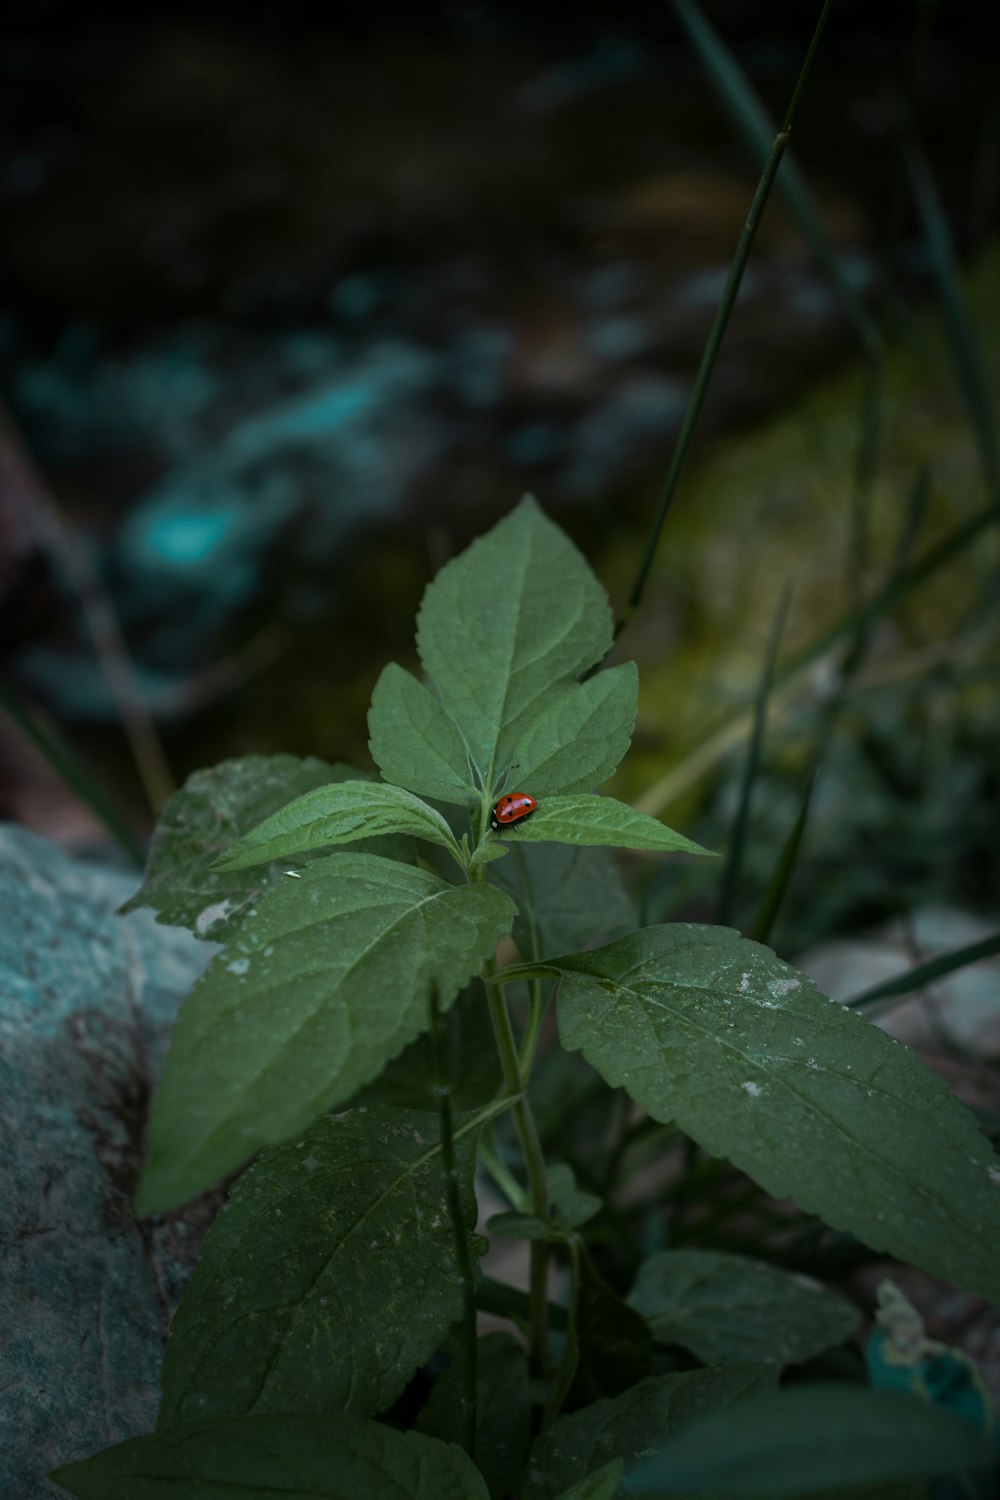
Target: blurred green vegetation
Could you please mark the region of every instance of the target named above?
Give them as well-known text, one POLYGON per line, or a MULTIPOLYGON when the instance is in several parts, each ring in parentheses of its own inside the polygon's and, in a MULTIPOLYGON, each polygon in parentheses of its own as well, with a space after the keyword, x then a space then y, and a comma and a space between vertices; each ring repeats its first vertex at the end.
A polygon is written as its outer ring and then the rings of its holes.
MULTIPOLYGON (((713 847, 724 847, 733 818, 753 699, 781 590, 792 587, 780 658, 787 663, 851 613, 885 579, 902 548, 915 561, 980 510, 987 498, 976 437, 963 410, 940 312, 933 305, 906 322, 884 365, 882 438, 866 516, 868 568, 855 557, 852 509, 865 372, 858 366, 819 385, 774 421, 713 444, 682 489, 642 613, 618 648, 640 664, 640 713, 633 751, 612 785, 615 794, 662 815, 713 847)), ((764 762, 755 787, 746 870, 748 893, 759 897, 796 815, 806 772, 833 695, 845 691, 834 733, 823 746, 811 824, 782 938, 792 947, 936 898, 988 911, 1000 891, 995 831, 1000 778, 996 749, 1000 727, 997 530, 986 525, 975 539, 875 623, 855 677, 841 684, 842 642, 772 691, 764 762)), ((964 301, 995 390, 1000 369, 995 331, 1000 325, 1000 249, 991 247, 964 278, 964 301)), ((624 593, 634 560, 624 546, 611 545, 605 573, 614 592, 624 593)), ((705 900, 706 873, 692 871, 686 897, 705 900)))

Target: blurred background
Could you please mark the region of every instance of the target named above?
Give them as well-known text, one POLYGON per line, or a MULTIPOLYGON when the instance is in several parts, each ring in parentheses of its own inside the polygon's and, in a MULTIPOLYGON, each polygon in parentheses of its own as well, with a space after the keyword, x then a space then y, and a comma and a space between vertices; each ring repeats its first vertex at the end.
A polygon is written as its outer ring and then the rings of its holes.
MULTIPOLYGON (((527 4, 287 4, 232 11, 219 3, 79 6, 64 0, 13 0, 6 11, 0 102, 4 126, 0 560, 2 814, 79 851, 140 850, 162 798, 193 769, 231 755, 281 750, 368 765, 365 714, 373 682, 388 658, 414 665, 413 617, 426 581, 529 489, 581 546, 621 611, 634 579, 697 365, 764 156, 748 138, 747 109, 782 117, 820 7, 594 0, 566 14, 527 4)), ((790 950, 932 904, 982 917, 997 901, 996 539, 983 514, 998 498, 993 410, 1000 311, 997 240, 1000 122, 987 0, 874 4, 837 0, 800 108, 793 147, 767 210, 643 604, 619 646, 640 661, 642 692, 635 751, 612 789, 720 849, 733 830, 763 660, 783 595, 790 590, 742 856, 744 905, 755 910, 798 818, 805 826, 794 885, 783 899, 783 944, 790 950), (863 603, 926 557, 925 576, 868 619, 863 603)), ((647 917, 713 912, 704 867, 677 878, 646 888, 647 917)))

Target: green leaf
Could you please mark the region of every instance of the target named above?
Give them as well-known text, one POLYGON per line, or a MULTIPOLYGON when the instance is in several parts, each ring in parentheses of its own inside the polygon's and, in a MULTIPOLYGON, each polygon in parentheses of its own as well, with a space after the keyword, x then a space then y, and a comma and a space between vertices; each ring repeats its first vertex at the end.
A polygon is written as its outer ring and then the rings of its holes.
MULTIPOLYGON (((569 1305, 564 1311, 565 1322, 563 1332, 562 1347, 558 1364, 553 1372, 548 1385, 548 1398, 542 1416, 541 1430, 548 1431, 550 1426, 559 1416, 575 1378, 579 1359, 579 1348, 577 1336, 577 1310, 579 1283, 580 1246, 574 1239, 570 1244, 570 1272, 569 1305)), ((537 1472, 529 1468, 529 1478, 537 1472)))
POLYGON ((690 853, 707 855, 711 853, 654 818, 610 797, 587 795, 547 797, 529 817, 494 836, 526 843, 553 841, 579 845, 620 847, 641 850, 690 853))
POLYGON ((574 1175, 570 1167, 564 1164, 554 1164, 546 1168, 546 1176, 549 1188, 550 1212, 548 1222, 532 1214, 513 1212, 502 1212, 491 1217, 488 1224, 490 1234, 499 1238, 537 1240, 550 1238, 563 1239, 601 1210, 603 1200, 577 1188, 574 1175))
MULTIPOLYGON (((231 1413, 342 1410, 369 1417, 391 1405, 418 1367, 431 1357, 462 1312, 462 1288, 456 1273, 452 1225, 448 1214, 436 1114, 385 1108, 358 1109, 316 1121, 301 1138, 264 1152, 237 1181, 204 1241, 200 1261, 172 1323, 164 1368, 159 1430, 231 1413)), ((467 1231, 473 1232, 477 1212, 473 1181, 477 1132, 456 1130, 456 1163, 467 1231)))
MULTIPOLYGON (((488 1007, 479 979, 467 985, 446 1015, 442 1017, 442 1057, 445 1075, 449 1083, 453 1107, 458 1110, 475 1109, 496 1095, 502 1085, 502 1073, 488 1007)), ((378 1078, 351 1101, 357 1105, 373 1103, 435 1111, 440 1107, 433 1044, 426 1032, 388 1063, 378 1078)))
POLYGON ((638 675, 635 663, 626 663, 599 673, 580 684, 573 683, 551 691, 541 712, 533 719, 519 742, 511 775, 518 785, 538 798, 549 793, 591 792, 612 774, 628 750, 634 726, 637 705, 638 675))
POLYGON ((512 839, 508 847, 492 842, 481 845, 481 851, 509 847, 510 857, 501 867, 491 869, 487 879, 510 896, 519 910, 512 933, 522 956, 527 962, 596 942, 605 942, 635 928, 635 907, 626 891, 613 854, 604 849, 582 849, 559 843, 526 846, 512 839))
POLYGON ((512 915, 509 900, 489 885, 453 887, 424 871, 373 856, 340 853, 305 868, 300 878, 273 889, 248 913, 236 937, 215 958, 182 1009, 151 1116, 150 1150, 137 1205, 138 1213, 157 1212, 186 1200, 241 1164, 261 1146, 281 1141, 355 1094, 429 1024, 428 995, 436 985, 442 1012, 508 929, 512 915))
POLYGON ((268 887, 285 879, 284 864, 255 870, 250 874, 218 870, 213 864, 219 854, 272 813, 304 793, 334 782, 356 779, 361 774, 350 766, 278 754, 227 760, 210 769, 197 771, 166 803, 154 833, 144 881, 139 891, 121 909, 126 912, 143 906, 154 908, 161 923, 189 927, 197 937, 224 942, 238 927, 243 915, 268 887))
POLYGON ((583 1252, 580 1257, 579 1280, 576 1309, 577 1367, 570 1399, 573 1406, 602 1397, 616 1396, 634 1386, 650 1373, 653 1338, 645 1319, 620 1298, 595 1270, 587 1254, 583 1252))
POLYGON ((216 869, 236 870, 330 846, 353 843, 360 839, 388 834, 404 834, 441 844, 459 859, 458 843, 441 814, 410 792, 395 786, 358 779, 322 786, 302 795, 260 823, 215 861, 216 869))
POLYGON ((473 864, 487 864, 505 857, 508 853, 507 848, 503 845, 495 843, 483 842, 477 848, 474 853, 473 864))
MULTIPOLYGON (((495 1500, 503 1500, 513 1494, 527 1454, 530 1438, 531 1403, 526 1350, 507 1332, 495 1331, 478 1340, 476 1461, 495 1500)), ((417 1421, 417 1431, 460 1446, 463 1434, 463 1372, 461 1359, 456 1359, 435 1382, 430 1396, 417 1421)))
POLYGON ((391 662, 382 672, 374 689, 368 719, 370 752, 386 781, 437 800, 464 805, 479 798, 473 779, 469 751, 454 719, 431 691, 401 667, 391 662))
POLYGON ((810 980, 779 960, 771 951, 726 929, 681 924, 653 927, 594 951, 549 961, 564 974, 558 1001, 562 1045, 579 1050, 613 1087, 620 1085, 657 1120, 676 1123, 710 1153, 728 1157, 777 1198, 789 1196, 833 1226, 993 1300, 1000 1300, 1000 1165, 972 1116, 913 1052, 818 991, 810 980))
POLYGON ((578 1228, 592 1218, 602 1208, 602 1201, 599 1197, 581 1190, 577 1186, 572 1169, 566 1164, 556 1163, 547 1167, 546 1172, 552 1216, 555 1221, 567 1229, 578 1228))
POLYGON ((563 1491, 557 1500, 612 1500, 618 1491, 625 1466, 620 1458, 612 1461, 574 1484, 568 1489, 563 1491))
POLYGON ((990 1446, 962 1419, 895 1392, 874 1392, 862 1386, 823 1384, 758 1393, 692 1425, 628 1471, 627 1494, 653 1498, 672 1495, 760 1496, 770 1500, 828 1490, 834 1486, 941 1476, 991 1463, 990 1446))
POLYGON ((642 1266, 627 1302, 644 1315, 659 1343, 682 1346, 707 1365, 750 1361, 786 1364, 806 1361, 852 1335, 859 1321, 859 1313, 846 1299, 807 1277, 737 1255, 715 1251, 674 1250, 655 1253, 642 1266))
POLYGON ((418 652, 443 704, 466 741, 479 784, 489 796, 499 791, 520 758, 520 741, 557 689, 570 689, 576 677, 600 660, 612 643, 611 613, 605 593, 578 550, 529 497, 487 534, 441 570, 426 591, 418 619, 418 652))
POLYGON ((590 1161, 596 1152, 607 1152, 612 1110, 617 1108, 599 1073, 587 1063, 580 1053, 569 1052, 559 1045, 543 1048, 533 1068, 530 1086, 536 1125, 543 1143, 554 1153, 590 1161))
POLYGON ((462 1450, 411 1431, 403 1432, 360 1417, 331 1413, 316 1417, 285 1413, 222 1417, 188 1430, 131 1439, 83 1461, 56 1470, 52 1478, 80 1500, 193 1500, 264 1500, 270 1496, 301 1500, 488 1500, 488 1492, 479 1472, 462 1450))
POLYGON ((533 1215, 509 1211, 505 1211, 491 1216, 487 1225, 487 1232, 491 1238, 510 1239, 520 1239, 535 1241, 565 1237, 563 1233, 555 1229, 553 1225, 533 1215))
POLYGON ((615 1398, 603 1399, 559 1419, 532 1446, 519 1500, 553 1500, 563 1489, 603 1470, 611 1457, 620 1457, 628 1465, 680 1428, 719 1407, 724 1407, 775 1378, 769 1367, 731 1366, 718 1370, 702 1370, 647 1378, 615 1398))

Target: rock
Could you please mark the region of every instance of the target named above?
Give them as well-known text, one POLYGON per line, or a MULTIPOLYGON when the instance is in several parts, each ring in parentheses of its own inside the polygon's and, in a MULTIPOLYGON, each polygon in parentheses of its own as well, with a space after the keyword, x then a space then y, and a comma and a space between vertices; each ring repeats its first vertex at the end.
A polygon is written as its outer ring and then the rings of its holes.
POLYGON ((0 1324, 4 1329, 4 1400, 0 1407, 0 1491, 7 1500, 32 1500, 61 1493, 46 1477, 50 1469, 153 1427, 158 1403, 160 1367, 167 1326, 216 1203, 207 1199, 168 1219, 139 1223, 130 1206, 142 1159, 147 1104, 177 1007, 213 950, 184 931, 157 926, 148 912, 119 917, 115 911, 135 889, 136 877, 106 867, 73 861, 51 844, 22 830, 4 826, 0 831, 0 1092, 3 1098, 3 1282, 0 1288, 0 1324))

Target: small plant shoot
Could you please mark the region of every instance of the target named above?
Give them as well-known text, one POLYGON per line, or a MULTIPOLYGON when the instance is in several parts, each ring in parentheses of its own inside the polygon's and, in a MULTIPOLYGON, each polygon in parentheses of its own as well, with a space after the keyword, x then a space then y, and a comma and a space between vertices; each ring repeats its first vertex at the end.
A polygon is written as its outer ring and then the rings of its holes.
POLYGON ((990 1300, 1000 1300, 1000 1164, 973 1116, 910 1051, 762 946, 727 927, 683 923, 642 926, 610 849, 703 859, 706 849, 599 790, 628 751, 638 701, 635 665, 601 666, 614 643, 610 602, 582 555, 530 497, 440 572, 426 590, 416 627, 421 676, 389 663, 375 686, 367 724, 377 773, 283 755, 232 761, 194 775, 163 813, 137 904, 220 945, 181 1009, 152 1113, 136 1213, 159 1216, 233 1178, 171 1327, 157 1429, 57 1470, 56 1483, 83 1500, 285 1495, 363 1500, 606 1500, 633 1495, 806 1494, 826 1484, 920 1483, 982 1463, 988 1442, 956 1418, 864 1384, 803 1381, 811 1362, 848 1357, 859 1313, 842 1294, 783 1263, 695 1242, 672 1244, 670 1192, 629 1182, 629 1151, 695 1153, 705 1180, 741 1180, 751 1200, 784 1199, 788 1230, 896 1257, 990 1300), (483 1274, 489 1244, 524 1254, 526 1286, 483 1274), (808 1418, 827 1457, 817 1470, 804 1435, 808 1418), (503 1204, 484 1213, 477 1192, 490 1179, 503 1204), (481 1336, 476 1319, 486 1310, 506 1322, 481 1336))

